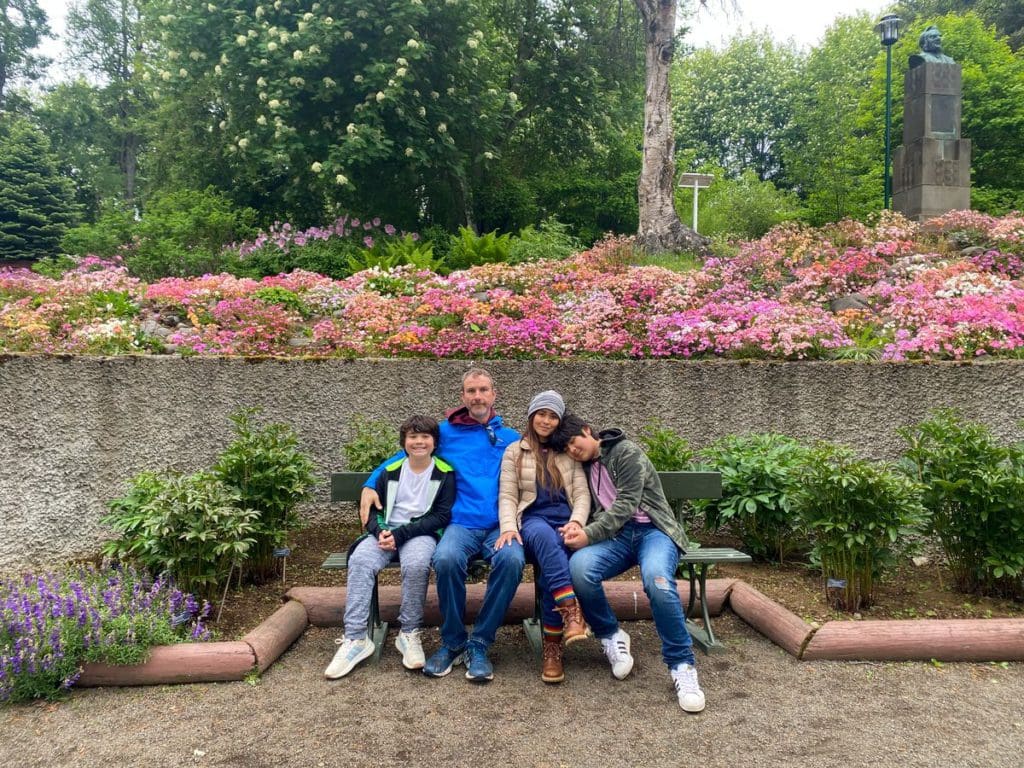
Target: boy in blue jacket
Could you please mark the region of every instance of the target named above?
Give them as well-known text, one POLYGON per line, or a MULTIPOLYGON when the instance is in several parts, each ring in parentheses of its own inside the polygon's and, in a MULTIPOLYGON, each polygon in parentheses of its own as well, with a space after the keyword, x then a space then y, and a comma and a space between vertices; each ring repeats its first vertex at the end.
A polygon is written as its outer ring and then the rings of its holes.
MULTIPOLYGON (((496 393, 492 376, 485 369, 473 368, 462 375, 461 406, 451 411, 439 428, 445 459, 454 467, 457 489, 451 521, 434 554, 433 560, 439 604, 442 617, 441 646, 424 664, 423 673, 431 677, 447 676, 456 664, 466 662, 466 678, 474 682, 485 682, 493 679, 493 668, 487 654, 521 579, 525 558, 522 543, 515 542, 496 550, 495 545, 499 535, 497 503, 501 463, 506 447, 520 439, 518 432, 505 426, 494 408, 496 393), (469 560, 477 556, 485 558, 491 566, 483 602, 470 637, 465 626, 466 582, 469 560)), ((363 489, 360 505, 361 518, 368 519, 372 507, 381 508, 381 502, 373 486, 388 462, 372 474, 363 489)))
POLYGON ((367 635, 371 600, 377 574, 398 556, 401 566, 402 595, 399 616, 400 630, 395 642, 407 669, 421 669, 426 662, 420 638, 431 560, 442 529, 448 524, 455 495, 455 477, 451 466, 434 455, 440 439, 439 426, 433 418, 417 415, 409 418, 400 426, 400 442, 406 455, 388 463, 378 475, 374 489, 383 503, 379 513, 364 521, 367 533, 355 542, 349 552, 344 637, 332 661, 325 671, 325 677, 333 679, 345 676, 359 663, 373 654, 374 644, 367 635))

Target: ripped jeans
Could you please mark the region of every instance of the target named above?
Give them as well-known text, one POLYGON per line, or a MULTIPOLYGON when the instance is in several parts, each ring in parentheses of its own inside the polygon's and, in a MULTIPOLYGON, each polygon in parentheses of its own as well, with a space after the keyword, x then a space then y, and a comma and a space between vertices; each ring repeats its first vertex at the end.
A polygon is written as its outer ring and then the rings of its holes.
POLYGON ((677 591, 675 577, 680 552, 673 540, 651 524, 628 521, 615 537, 585 547, 575 552, 570 559, 570 571, 574 588, 584 614, 596 637, 603 639, 610 638, 618 629, 618 622, 606 598, 602 581, 616 576, 639 564, 644 589, 651 605, 654 623, 662 644, 662 658, 670 669, 681 663, 695 664, 691 638, 685 625, 685 613, 677 591))

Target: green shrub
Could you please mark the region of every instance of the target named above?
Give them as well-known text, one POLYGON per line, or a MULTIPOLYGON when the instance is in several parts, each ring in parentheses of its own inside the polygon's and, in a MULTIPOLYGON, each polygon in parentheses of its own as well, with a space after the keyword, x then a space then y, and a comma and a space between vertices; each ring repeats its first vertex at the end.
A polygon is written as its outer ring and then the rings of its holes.
POLYGON ((872 605, 875 580, 893 563, 895 546, 906 544, 908 534, 919 531, 925 517, 918 486, 904 474, 890 465, 859 459, 846 447, 823 443, 808 451, 798 482, 795 500, 803 525, 813 544, 811 559, 821 567, 827 599, 838 609, 856 611, 872 605))
POLYGON ((246 554, 246 567, 259 581, 268 578, 275 570, 274 550, 286 544, 289 534, 302 526, 295 507, 309 495, 314 478, 312 459, 299 449, 298 438, 292 427, 282 423, 256 424, 252 420, 258 413, 258 409, 246 408, 235 412, 230 418, 233 424, 235 438, 220 456, 213 468, 214 476, 239 495, 240 505, 258 511, 251 534, 253 544, 246 554))
MULTIPOLYGON (((752 170, 747 170, 738 178, 728 178, 721 172, 716 172, 711 187, 699 195, 698 229, 702 235, 727 235, 731 237, 755 239, 760 237, 776 225, 786 221, 800 219, 802 211, 798 198, 793 192, 777 189, 771 181, 761 181, 752 170)), ((678 209, 683 212, 683 221, 688 225, 692 224, 692 192, 680 187, 677 191, 678 209)))
POLYGON ((433 257, 433 247, 431 243, 414 240, 411 234, 403 237, 377 241, 372 248, 361 250, 349 256, 348 263, 350 274, 374 268, 384 271, 403 265, 410 265, 417 269, 437 271, 442 265, 441 261, 433 257))
POLYGON ((146 471, 139 474, 130 481, 127 494, 108 503, 109 513, 101 520, 120 537, 103 545, 102 552, 122 562, 134 563, 152 573, 170 573, 181 590, 211 598, 229 574, 232 567, 245 559, 254 543, 259 511, 241 506, 241 494, 208 472, 185 475, 169 471, 159 473, 146 471))
POLYGON ((965 420, 955 409, 940 409, 918 424, 897 431, 909 445, 904 455, 905 468, 923 485, 923 503, 929 514, 929 528, 941 542, 959 590, 995 596, 1024 598, 1024 445, 1001 445, 986 426, 965 420))
POLYGON ((674 430, 655 420, 648 423, 639 432, 638 441, 658 471, 680 471, 689 468, 694 456, 687 440, 674 430))
POLYGON ((806 551, 807 541, 793 503, 793 493, 807 450, 805 446, 792 438, 780 434, 766 433, 722 438, 700 453, 712 468, 722 473, 722 498, 694 500, 694 508, 704 513, 706 527, 713 531, 725 527, 740 539, 745 550, 757 558, 782 562, 792 553, 806 551))
POLYGON ((311 313, 310 309, 294 291, 278 286, 265 286, 253 291, 252 296, 268 304, 277 305, 289 310, 306 318, 310 317, 311 313))
POLYGON ((373 470, 397 451, 399 444, 399 436, 397 430, 385 421, 378 419, 370 419, 360 416, 354 416, 352 420, 352 437, 342 445, 342 452, 345 458, 346 470, 356 472, 365 472, 373 470))
POLYGON ((69 230, 61 240, 61 248, 65 254, 81 257, 91 255, 109 258, 117 254, 124 245, 130 243, 137 225, 132 211, 116 208, 104 212, 94 224, 84 224, 69 230))
POLYGON ((232 258, 223 251, 226 245, 242 240, 254 234, 256 213, 251 209, 235 209, 229 199, 209 188, 205 191, 183 190, 159 196, 152 201, 135 227, 136 243, 125 252, 125 263, 131 273, 146 280, 153 280, 168 276, 192 276, 222 271, 232 258))
POLYGON ((511 247, 511 234, 498 235, 496 231, 477 236, 471 229, 460 226, 458 235, 451 236, 452 244, 446 258, 446 266, 453 270, 465 269, 485 264, 504 262, 508 261, 511 247))
POLYGON ((513 238, 510 242, 508 259, 510 263, 521 263, 526 261, 566 259, 581 249, 582 243, 568 232, 568 227, 552 216, 543 220, 537 228, 531 225, 521 229, 517 237, 513 238))

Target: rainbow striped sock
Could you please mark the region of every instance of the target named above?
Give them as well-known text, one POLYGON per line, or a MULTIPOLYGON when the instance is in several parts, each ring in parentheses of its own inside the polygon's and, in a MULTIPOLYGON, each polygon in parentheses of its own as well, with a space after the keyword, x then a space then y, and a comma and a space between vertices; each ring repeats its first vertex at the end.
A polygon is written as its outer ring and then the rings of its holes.
POLYGON ((552 593, 553 598, 556 604, 560 604, 568 600, 576 598, 572 585, 554 590, 552 593))
POLYGON ((541 626, 544 636, 551 637, 561 637, 563 634, 563 629, 561 626, 553 627, 545 624, 541 626))

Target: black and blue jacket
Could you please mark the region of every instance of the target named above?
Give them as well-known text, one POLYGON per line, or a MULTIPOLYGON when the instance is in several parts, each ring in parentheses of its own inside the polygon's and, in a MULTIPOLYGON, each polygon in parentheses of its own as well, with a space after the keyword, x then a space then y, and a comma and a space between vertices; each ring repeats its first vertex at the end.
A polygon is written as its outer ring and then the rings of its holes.
POLYGON ((434 456, 428 490, 428 511, 404 524, 392 528, 389 522, 394 506, 402 466, 408 460, 404 457, 388 463, 378 477, 375 486, 383 507, 376 515, 371 515, 366 524, 367 533, 377 538, 383 530, 390 530, 394 536, 396 547, 401 547, 404 542, 416 536, 429 535, 439 538, 444 528, 451 521, 451 511, 455 498, 455 475, 453 467, 439 457, 434 456))

